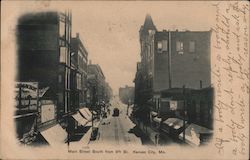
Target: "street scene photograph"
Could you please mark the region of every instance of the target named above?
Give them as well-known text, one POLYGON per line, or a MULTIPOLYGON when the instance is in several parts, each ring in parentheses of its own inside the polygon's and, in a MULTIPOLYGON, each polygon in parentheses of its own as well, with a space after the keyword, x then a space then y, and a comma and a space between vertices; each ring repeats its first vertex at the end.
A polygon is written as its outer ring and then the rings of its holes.
MULTIPOLYGON (((92 52, 102 50, 105 46, 95 44, 96 49, 92 49, 84 42, 88 40, 81 31, 89 32, 82 23, 80 30, 74 30, 73 25, 78 25, 74 18, 74 11, 67 10, 63 12, 49 11, 43 12, 28 12, 18 18, 16 27, 18 67, 16 83, 16 108, 15 117, 17 137, 21 144, 34 146, 41 145, 66 145, 70 146, 75 144, 86 145, 104 144, 109 143, 116 145, 138 144, 145 145, 167 145, 173 143, 185 146, 189 145, 200 146, 208 144, 213 132, 213 88, 211 84, 210 42, 211 36, 211 29, 197 30, 191 28, 187 29, 178 27, 157 29, 157 23, 149 13, 145 13, 140 27, 134 29, 137 34, 132 36, 137 39, 137 57, 137 62, 133 64, 123 57, 123 61, 116 62, 108 61, 111 67, 108 72, 113 72, 112 68, 119 68, 120 63, 124 63, 130 67, 126 74, 126 68, 120 75, 123 80, 116 85, 112 85, 112 78, 105 71, 101 60, 118 53, 106 54, 98 53, 100 60, 90 59, 92 52), (126 77, 129 73, 135 77, 126 77)), ((120 47, 121 53, 126 55, 127 39, 122 42, 116 39, 108 41, 108 37, 99 36, 98 41, 107 40, 110 46, 115 45, 114 52, 119 52, 115 47, 120 47)), ((102 19, 101 23, 109 24, 106 32, 118 32, 116 24, 120 30, 127 25, 125 20, 119 24, 114 21, 102 19)), ((100 23, 99 27, 104 27, 100 23)), ((129 34, 126 38, 130 39, 129 34)))
POLYGON ((2 22, 1 61, 2 80, 1 91, 1 128, 0 132, 1 144, 0 148, 8 159, 38 159, 70 159, 105 159, 122 157, 124 159, 136 158, 141 159, 146 156, 152 159, 162 158, 179 159, 203 159, 208 157, 229 159, 248 155, 248 149, 249 74, 249 22, 249 4, 241 2, 213 2, 197 1, 193 2, 173 1, 166 2, 162 1, 124 1, 120 2, 112 1, 101 2, 97 1, 52 1, 8 2, 3 2, 2 22))

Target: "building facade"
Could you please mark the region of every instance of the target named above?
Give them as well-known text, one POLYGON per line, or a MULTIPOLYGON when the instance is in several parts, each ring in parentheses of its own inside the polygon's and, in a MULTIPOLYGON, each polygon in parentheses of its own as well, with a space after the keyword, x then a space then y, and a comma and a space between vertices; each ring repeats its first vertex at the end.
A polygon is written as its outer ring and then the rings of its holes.
POLYGON ((86 106, 87 92, 87 73, 88 57, 88 53, 82 42, 80 38, 79 33, 78 34, 77 32, 76 37, 71 38, 71 66, 72 70, 71 75, 71 90, 72 90, 71 94, 72 104, 71 104, 76 110, 85 106, 86 106))
MULTIPOLYGON (((211 89, 211 74, 210 43, 211 31, 165 31, 167 30, 159 31, 157 30, 150 15, 147 15, 144 24, 139 31, 141 50, 141 60, 137 64, 137 69, 134 81, 135 85, 135 106, 149 111, 153 111, 157 113, 160 118, 163 115, 163 118, 168 118, 176 115, 170 114, 170 105, 171 101, 176 100, 182 101, 187 98, 179 95, 183 95, 183 87, 187 90, 191 90, 196 93, 201 93, 195 95, 204 95, 202 96, 193 96, 196 94, 189 94, 189 99, 192 103, 188 103, 186 107, 188 111, 189 117, 196 116, 205 116, 205 113, 212 113, 213 99, 213 89, 211 89), (206 108, 204 112, 200 112, 196 114, 197 108, 202 108, 200 103, 205 103, 206 108), (174 92, 178 92, 179 96, 184 99, 176 99, 174 92), (167 90, 171 94, 162 94, 167 90), (209 94, 205 100, 204 102, 204 97, 209 94)), ((211 117, 203 123, 196 122, 203 125, 210 126, 211 117)), ((199 118, 192 118, 197 120, 199 118)))
MULTIPOLYGON (((41 99, 44 99, 44 103, 49 100, 54 106, 55 116, 53 119, 59 119, 65 115, 69 110, 70 98, 69 91, 70 93, 70 57, 71 22, 71 14, 67 12, 66 13, 48 12, 43 12, 41 13, 29 14, 21 16, 18 21, 17 29, 18 53, 18 69, 17 82, 39 82, 39 88, 48 88, 46 92, 41 99)), ((42 107, 40 110, 43 111, 42 107)))
POLYGON ((129 104, 129 105, 133 104, 134 100, 134 91, 135 93, 134 87, 128 86, 127 85, 124 87, 120 87, 119 90, 119 97, 122 103, 123 102, 125 104, 129 104))
POLYGON ((106 90, 107 85, 106 84, 105 77, 100 66, 97 64, 91 64, 91 62, 88 66, 88 77, 87 75, 88 84, 89 88, 88 99, 89 104, 88 105, 93 107, 93 106, 97 107, 96 110, 101 111, 100 104, 106 100, 106 94, 107 88, 106 90))

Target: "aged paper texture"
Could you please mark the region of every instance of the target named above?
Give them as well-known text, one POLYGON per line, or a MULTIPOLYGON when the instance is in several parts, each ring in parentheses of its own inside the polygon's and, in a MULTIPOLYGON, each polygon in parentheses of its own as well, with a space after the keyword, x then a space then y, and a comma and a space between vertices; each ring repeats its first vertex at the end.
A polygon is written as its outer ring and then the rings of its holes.
MULTIPOLYGON (((249 159, 249 8, 249 1, 139 1, 43 1, 7 1, 1 1, 1 91, 0 124, 0 159, 249 159), (116 111, 112 109, 108 117, 111 121, 105 120, 105 115, 110 111, 102 112, 100 123, 99 133, 102 140, 92 140, 85 144, 81 141, 74 143, 69 142, 62 145, 44 145, 34 146, 22 143, 17 139, 15 116, 17 75, 21 69, 17 62, 21 60, 16 56, 19 54, 18 41, 23 36, 17 28, 22 23, 20 17, 26 14, 33 14, 37 13, 60 12, 70 13, 71 21, 71 36, 76 37, 78 32, 83 44, 88 53, 88 64, 99 64, 106 79, 113 91, 114 98, 119 92, 119 88, 126 85, 133 86, 136 82, 136 76, 139 72, 137 62, 143 62, 143 39, 141 35, 144 26, 149 25, 148 31, 154 30, 154 24, 158 31, 151 33, 157 37, 166 36, 168 40, 157 43, 156 47, 162 49, 161 54, 165 54, 164 50, 175 52, 168 43, 176 35, 183 33, 190 33, 204 31, 211 33, 211 37, 209 45, 210 61, 208 69, 205 62, 198 62, 202 59, 201 55, 194 56, 195 52, 203 49, 197 44, 206 45, 205 34, 189 44, 189 53, 185 53, 186 42, 171 42, 181 58, 187 55, 195 57, 189 65, 186 61, 176 62, 173 55, 171 62, 173 66, 164 67, 173 69, 172 73, 159 72, 160 77, 164 73, 177 77, 168 80, 170 86, 178 85, 178 77, 186 76, 180 80, 189 81, 184 86, 180 85, 181 94, 192 92, 188 85, 192 86, 192 79, 205 75, 205 68, 209 71, 210 80, 207 85, 214 90, 212 108, 207 112, 198 111, 206 115, 197 118, 188 110, 182 113, 190 115, 187 124, 180 122, 180 125, 190 125, 190 119, 196 121, 207 118, 213 122, 209 130, 208 134, 212 133, 212 137, 208 144, 201 146, 195 145, 200 143, 201 133, 195 138, 196 133, 191 128, 191 140, 194 145, 175 143, 159 145, 158 132, 152 131, 152 135, 148 135, 149 139, 153 137, 152 145, 146 145, 136 136, 129 133, 129 126, 140 125, 134 122, 128 121, 128 114, 130 99, 127 106, 123 104, 124 108, 119 108, 121 116, 115 117, 116 111), (176 73, 181 66, 187 65, 191 70, 176 73), (191 69, 196 63, 201 63, 200 69, 197 73, 191 69), (153 25, 145 23, 152 18, 153 25), (104 128, 112 125, 116 128, 104 128)), ((48 105, 42 109, 47 109, 48 113, 41 116, 41 123, 53 119, 56 111, 48 105)), ((53 37, 51 32, 40 32, 38 37, 51 37, 45 45, 54 46, 50 41, 53 37)), ((56 126, 65 134, 67 129, 55 119, 56 126)), ((181 131, 177 139, 182 141, 184 134, 187 142, 189 134, 181 131)), ((206 85, 207 81, 198 81, 200 89, 206 85)), ((160 80, 154 83, 154 87, 163 83, 160 80)), ((32 46, 32 40, 27 43, 22 46, 32 46)), ((121 104, 113 100, 111 106, 121 104)), ((40 135, 47 137, 43 128, 40 135)), ((30 58, 27 62, 21 61, 25 64, 33 62, 30 58)), ((27 127, 28 119, 21 127, 27 127)), ((180 101, 170 102, 177 105, 180 101)), ((91 110, 92 119, 95 112, 91 110)), ((21 72, 29 76, 29 72, 21 72)), ((41 60, 48 62, 49 58, 41 60)), ((63 135, 57 134, 58 139, 63 135)), ((85 121, 79 120, 82 125, 85 121)), ((205 121, 196 124, 202 125, 205 121)), ((43 72, 36 72, 39 75, 43 72)), ((159 73, 155 71, 153 75, 159 73)), ((72 118, 77 119, 77 115, 72 118)), ((92 136, 90 131, 88 136, 92 136)), ((43 50, 42 46, 39 50, 43 50)), ((200 94, 204 93, 196 91, 200 94)))

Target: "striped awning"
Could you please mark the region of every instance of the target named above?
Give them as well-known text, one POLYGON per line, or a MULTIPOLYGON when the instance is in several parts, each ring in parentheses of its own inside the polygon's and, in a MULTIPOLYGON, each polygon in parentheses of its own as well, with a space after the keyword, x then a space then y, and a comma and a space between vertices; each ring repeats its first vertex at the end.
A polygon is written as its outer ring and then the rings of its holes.
POLYGON ((90 112, 88 108, 85 107, 85 108, 80 109, 79 112, 89 121, 91 121, 92 117, 92 113, 90 112))
POLYGON ((71 116, 79 123, 84 126, 88 123, 88 120, 83 117, 78 113, 75 114, 71 116))

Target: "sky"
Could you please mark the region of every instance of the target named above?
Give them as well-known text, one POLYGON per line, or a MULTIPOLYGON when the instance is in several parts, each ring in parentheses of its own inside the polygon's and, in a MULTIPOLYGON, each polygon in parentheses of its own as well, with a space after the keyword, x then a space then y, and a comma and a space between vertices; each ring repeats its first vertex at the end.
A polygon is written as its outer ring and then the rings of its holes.
POLYGON ((187 29, 192 30, 209 30, 214 19, 212 14, 207 14, 215 8, 208 3, 204 3, 200 2, 195 4, 171 3, 159 2, 161 3, 131 2, 127 2, 119 3, 110 2, 97 5, 95 3, 89 3, 84 5, 84 7, 78 7, 72 10, 73 22, 73 34, 78 31, 82 40, 89 53, 89 58, 94 64, 98 63, 101 67, 106 77, 106 81, 109 82, 115 93, 118 93, 118 88, 126 85, 133 86, 133 81, 136 71, 136 64, 140 59, 139 29, 144 22, 146 14, 150 14, 158 30, 169 29, 174 30, 176 29, 183 30, 187 29))
MULTIPOLYGON (((160 31, 164 29, 169 30, 186 30, 210 30, 215 18, 215 8, 211 4, 214 2, 204 2, 200 1, 196 2, 173 1, 167 2, 160 1, 156 2, 138 1, 125 1, 121 2, 107 1, 103 2, 99 1, 93 2, 85 1, 26 1, 22 2, 18 1, 14 1, 4 4, 6 5, 4 9, 13 10, 12 14, 5 17, 7 22, 13 21, 14 18, 18 18, 22 14, 27 12, 48 11, 65 11, 66 8, 72 11, 72 37, 78 32, 83 43, 89 54, 89 60, 91 60, 93 64, 100 64, 107 81, 112 88, 115 94, 117 94, 119 87, 123 87, 126 85, 132 86, 136 71, 136 64, 140 59, 139 29, 144 22, 146 14, 150 14, 157 29, 160 31)), ((15 24, 12 28, 15 28, 15 24)))

